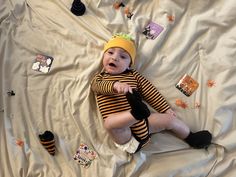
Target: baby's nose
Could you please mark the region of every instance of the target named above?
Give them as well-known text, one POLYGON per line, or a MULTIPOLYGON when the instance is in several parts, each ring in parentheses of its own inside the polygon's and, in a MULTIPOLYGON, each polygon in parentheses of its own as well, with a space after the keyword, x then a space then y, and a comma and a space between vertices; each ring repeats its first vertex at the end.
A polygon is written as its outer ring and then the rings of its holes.
POLYGON ((118 61, 118 57, 117 56, 113 56, 112 59, 112 60, 117 61, 118 61))

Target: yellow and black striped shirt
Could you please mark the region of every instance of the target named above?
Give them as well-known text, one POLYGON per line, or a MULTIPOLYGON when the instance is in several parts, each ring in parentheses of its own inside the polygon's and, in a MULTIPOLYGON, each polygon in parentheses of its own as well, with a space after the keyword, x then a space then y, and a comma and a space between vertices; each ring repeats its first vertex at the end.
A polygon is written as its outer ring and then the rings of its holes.
MULTIPOLYGON (((166 101, 160 93, 153 84, 152 84, 144 77, 135 70, 127 70, 123 73, 119 75, 111 75, 104 72, 96 75, 95 76, 92 81, 92 89, 95 93, 99 109, 104 120, 110 114, 117 113, 123 111, 130 110, 131 108, 124 94, 118 94, 114 92, 113 88, 113 84, 118 81, 129 84, 133 89, 137 89, 140 94, 145 101, 158 112, 163 113, 170 108, 166 101)), ((148 124, 146 120, 141 120, 130 127, 133 134, 138 140, 143 140, 149 138, 148 124)))

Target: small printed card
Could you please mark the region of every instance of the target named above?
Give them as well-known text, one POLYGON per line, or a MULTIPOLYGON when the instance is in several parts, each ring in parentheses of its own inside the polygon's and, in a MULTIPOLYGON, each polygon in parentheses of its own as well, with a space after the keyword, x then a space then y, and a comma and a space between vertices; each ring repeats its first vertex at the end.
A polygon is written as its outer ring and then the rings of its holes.
POLYGON ((160 35, 160 34, 164 29, 165 28, 160 25, 156 23, 152 22, 150 22, 145 28, 143 32, 143 33, 146 37, 147 39, 151 39, 153 40, 160 35))
POLYGON ((91 164, 92 162, 97 156, 96 152, 90 149, 87 145, 82 143, 77 150, 76 153, 73 158, 78 164, 85 168, 88 168, 91 164))
POLYGON ((53 57, 48 56, 40 54, 37 54, 32 66, 32 68, 33 70, 45 73, 48 73, 50 70, 53 60, 54 60, 53 57))
POLYGON ((197 89, 199 85, 197 81, 195 81, 192 77, 187 74, 185 74, 179 81, 176 85, 177 90, 178 89, 187 96, 193 95, 191 94, 197 89))

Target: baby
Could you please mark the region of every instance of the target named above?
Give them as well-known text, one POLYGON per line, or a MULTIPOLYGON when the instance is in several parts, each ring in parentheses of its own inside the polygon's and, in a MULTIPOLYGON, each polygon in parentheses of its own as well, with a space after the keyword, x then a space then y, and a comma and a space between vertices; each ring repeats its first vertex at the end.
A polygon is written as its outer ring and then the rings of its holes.
POLYGON ((136 48, 132 38, 125 34, 116 34, 105 44, 103 58, 103 69, 101 73, 95 75, 92 81, 92 89, 96 96, 99 109, 104 120, 104 126, 115 143, 117 147, 129 153, 134 153, 138 151, 150 141, 150 135, 165 130, 170 130, 178 137, 194 148, 207 148, 211 143, 212 137, 211 133, 206 130, 200 131, 193 133, 185 123, 178 119, 175 112, 170 107, 164 98, 154 85, 143 76, 135 70, 130 68, 134 62, 136 55, 136 48), (157 111, 155 112, 150 112, 145 102, 147 103, 157 111))

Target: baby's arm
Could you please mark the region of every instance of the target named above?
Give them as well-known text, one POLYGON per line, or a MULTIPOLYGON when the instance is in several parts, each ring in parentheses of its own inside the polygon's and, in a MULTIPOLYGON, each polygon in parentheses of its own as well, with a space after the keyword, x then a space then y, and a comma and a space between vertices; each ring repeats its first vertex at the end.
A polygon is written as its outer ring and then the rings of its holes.
POLYGON ((115 93, 113 88, 116 81, 112 81, 106 80, 103 79, 101 74, 97 74, 93 79, 91 85, 92 90, 97 94, 99 94, 110 95, 115 93))
POLYGON ((143 76, 137 72, 134 73, 138 82, 138 88, 144 99, 147 103, 157 111, 161 113, 163 113, 167 111, 170 107, 165 99, 153 84, 143 76))
POLYGON ((132 87, 126 83, 116 82, 115 82, 113 86, 115 92, 117 93, 121 93, 125 94, 129 92, 132 93, 132 87))
POLYGON ((103 79, 101 74, 97 74, 93 79, 91 84, 92 88, 93 91, 98 94, 113 94, 117 93, 122 94, 126 94, 128 92, 132 93, 132 87, 126 83, 118 82, 120 81, 115 81, 105 80, 103 79))
POLYGON ((170 108, 168 110, 167 109, 165 113, 170 114, 174 117, 176 117, 177 116, 175 112, 170 108))

